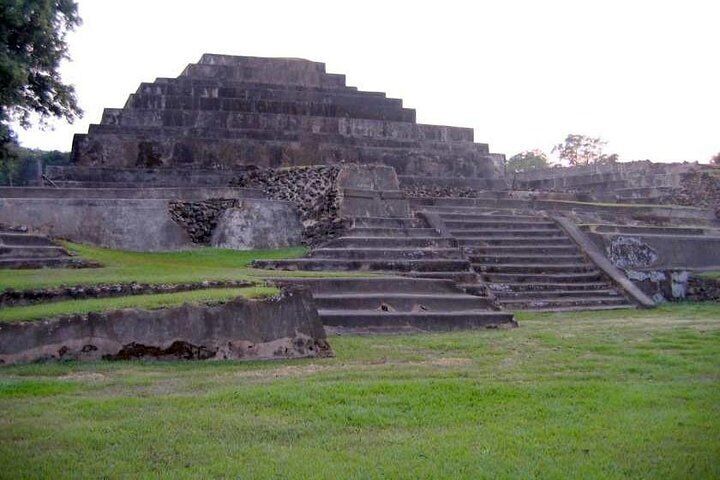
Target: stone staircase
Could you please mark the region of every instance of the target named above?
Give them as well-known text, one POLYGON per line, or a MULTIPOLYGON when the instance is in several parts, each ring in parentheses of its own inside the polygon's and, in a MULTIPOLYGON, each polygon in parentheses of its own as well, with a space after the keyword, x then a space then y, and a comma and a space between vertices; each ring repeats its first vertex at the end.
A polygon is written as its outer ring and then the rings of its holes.
POLYGON ((320 317, 325 325, 334 328, 365 331, 449 329, 505 325, 514 325, 512 314, 500 311, 490 298, 484 294, 484 289, 471 265, 452 239, 444 238, 433 228, 417 218, 364 217, 354 219, 354 225, 346 234, 315 249, 305 258, 254 262, 254 267, 288 270, 367 272, 385 273, 393 276, 374 276, 362 278, 285 279, 280 282, 304 284, 310 288, 318 304, 320 317), (457 286, 456 282, 475 287, 472 294, 457 286))
POLYGON ((556 223, 540 214, 462 207, 435 207, 432 211, 442 220, 450 235, 455 238, 476 271, 494 295, 498 304, 509 310, 543 310, 562 311, 625 308, 633 306, 620 290, 614 286, 596 266, 586 258, 578 247, 556 223))
POLYGON ((0 269, 60 268, 65 267, 76 268, 89 266, 85 261, 71 256, 64 248, 45 236, 0 227, 0 269))

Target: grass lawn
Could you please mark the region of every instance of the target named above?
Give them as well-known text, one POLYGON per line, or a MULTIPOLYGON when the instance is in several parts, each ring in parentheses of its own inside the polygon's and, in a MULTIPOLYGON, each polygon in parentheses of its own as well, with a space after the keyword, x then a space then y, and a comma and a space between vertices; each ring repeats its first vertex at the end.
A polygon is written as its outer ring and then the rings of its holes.
POLYGON ((267 260, 300 257, 306 254, 307 247, 295 247, 272 250, 239 251, 206 247, 188 251, 174 252, 131 252, 107 249, 77 244, 65 243, 66 247, 83 258, 101 263, 104 268, 68 269, 0 270, 0 291, 10 288, 18 290, 35 288, 54 287, 62 285, 87 285, 105 283, 173 283, 196 282, 207 280, 260 280, 264 277, 279 276, 354 276, 353 272, 293 272, 262 270, 250 268, 250 263, 258 258, 267 260))
POLYGON ((38 364, 0 368, 0 477, 5 478, 426 478, 693 478, 720 478, 720 304, 681 304, 646 310, 572 314, 519 314, 519 329, 414 335, 332 337, 336 358, 285 362, 118 362, 38 364))
POLYGON ((131 308, 156 309, 188 303, 196 304, 203 303, 228 301, 239 296, 247 298, 255 298, 273 295, 278 292, 278 288, 260 286, 243 288, 221 288, 162 294, 154 294, 94 299, 74 300, 0 309, 0 322, 12 322, 27 321, 63 315, 106 311, 125 308, 131 308))

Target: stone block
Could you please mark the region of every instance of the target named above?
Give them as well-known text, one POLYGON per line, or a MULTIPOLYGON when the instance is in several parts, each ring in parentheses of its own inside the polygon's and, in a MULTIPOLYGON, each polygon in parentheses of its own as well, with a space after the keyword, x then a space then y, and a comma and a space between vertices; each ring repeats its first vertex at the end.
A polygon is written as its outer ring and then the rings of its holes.
POLYGON ((277 248, 300 245, 303 227, 297 209, 291 204, 287 202, 271 201, 255 201, 251 202, 239 202, 236 207, 225 210, 220 216, 211 239, 211 245, 215 247, 242 250, 277 248))

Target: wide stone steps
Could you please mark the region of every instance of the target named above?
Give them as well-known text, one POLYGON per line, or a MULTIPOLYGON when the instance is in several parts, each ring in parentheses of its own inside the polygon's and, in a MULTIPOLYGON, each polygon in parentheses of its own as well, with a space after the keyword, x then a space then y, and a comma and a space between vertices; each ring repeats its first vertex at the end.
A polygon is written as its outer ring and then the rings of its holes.
POLYGON ((590 309, 594 307, 609 307, 607 306, 631 308, 631 306, 623 296, 617 297, 590 298, 586 297, 568 297, 540 299, 498 299, 498 303, 511 310, 554 310, 558 308, 575 308, 590 309))
POLYGON ((360 259, 356 260, 342 259, 301 258, 297 259, 256 261, 252 264, 257 268, 268 268, 282 270, 297 270, 320 271, 328 270, 345 271, 386 271, 409 272, 413 271, 420 272, 449 271, 468 271, 470 267, 468 260, 458 259, 424 259, 412 260, 399 258, 391 259, 360 259))
POLYGON ((86 266, 85 262, 79 259, 72 257, 67 256, 63 257, 51 257, 53 258, 43 257, 39 258, 35 257, 26 257, 20 258, 14 257, 6 258, 4 257, 0 258, 0 269, 28 269, 51 268, 78 268, 86 266))
POLYGON ((548 222, 545 218, 529 215, 493 214, 491 210, 483 214, 477 207, 434 207, 426 209, 439 214, 444 221, 482 221, 484 220, 498 222, 510 223, 517 222, 544 224, 548 222))
POLYGON ((469 270, 463 270, 459 271, 443 271, 409 272, 405 275, 417 278, 438 279, 446 280, 458 283, 467 284, 475 284, 478 280, 478 276, 476 272, 469 270))
POLYGON ((357 229, 359 227, 402 228, 422 228, 422 223, 414 218, 383 217, 382 217, 359 217, 354 220, 354 225, 357 229))
POLYGON ((575 263, 580 263, 584 261, 584 257, 578 254, 572 255, 551 255, 543 254, 535 255, 504 254, 500 255, 470 255, 470 260, 474 265, 491 264, 511 264, 526 263, 530 264, 537 263, 556 263, 560 264, 575 263))
POLYGON ((11 257, 18 258, 50 258, 67 257, 68 255, 67 251, 63 248, 59 246, 33 245, 27 246, 14 246, 0 245, 0 258, 7 258, 11 257))
POLYGON ((572 291, 580 293, 589 291, 608 289, 609 285, 603 281, 588 282, 580 281, 568 283, 556 282, 547 282, 538 281, 530 283, 515 283, 507 282, 500 284, 492 284, 487 287, 495 294, 503 293, 508 295, 514 293, 521 294, 526 292, 531 293, 549 291, 572 291))
POLYGON ((7 246, 42 246, 53 247, 57 245, 47 237, 39 235, 11 232, 0 232, 0 244, 7 246))
POLYGON ((529 263, 497 264, 478 264, 474 263, 473 266, 478 271, 491 274, 496 273, 577 273, 598 271, 594 265, 587 263, 555 263, 533 264, 529 263))
POLYGON ((514 237, 527 238, 531 237, 536 238, 566 238, 565 233, 556 228, 554 229, 542 229, 538 230, 524 229, 464 229, 460 230, 451 228, 450 233, 454 236, 460 238, 492 238, 496 237, 503 238, 510 238, 514 237))
POLYGON ((393 331, 406 329, 410 331, 415 330, 450 330, 488 328, 496 328, 504 325, 513 326, 512 314, 507 312, 481 310, 475 311, 443 312, 379 312, 372 310, 320 309, 318 313, 324 325, 331 327, 340 327, 356 329, 367 329, 371 332, 386 329, 393 331))
POLYGON ((547 237, 513 237, 501 236, 493 237, 473 236, 471 237, 456 237, 459 245, 471 247, 498 246, 509 246, 526 247, 530 246, 539 247, 560 247, 575 246, 569 238, 561 236, 547 237))
POLYGON ((310 289, 314 295, 319 294, 345 293, 352 294, 363 293, 368 294, 407 293, 424 294, 439 294, 443 293, 452 294, 459 293, 453 281, 438 279, 414 278, 403 276, 373 276, 367 277, 287 278, 272 277, 272 282, 287 285, 301 285, 310 289))
POLYGON ((555 230, 559 227, 553 222, 533 222, 515 221, 509 220, 505 221, 491 220, 445 220, 444 223, 449 229, 458 230, 465 230, 488 229, 492 230, 499 229, 516 229, 539 230, 546 229, 555 230))
POLYGON ((454 247, 454 243, 452 239, 437 237, 400 237, 379 236, 375 237, 341 237, 329 241, 323 246, 333 248, 377 248, 381 247, 386 248, 427 248, 431 247, 444 248, 454 247))
POLYGON ((459 259, 463 258, 461 251, 456 248, 318 248, 311 251, 310 258, 337 259, 371 259, 375 260, 380 259, 448 259, 459 259))
POLYGON ((390 237, 401 238, 403 237, 416 238, 440 237, 438 233, 434 228, 403 228, 381 227, 357 227, 352 229, 345 234, 346 237, 390 237))
POLYGON ((575 283, 573 282, 585 283, 602 281, 603 277, 599 271, 585 271, 587 272, 564 273, 506 273, 484 272, 482 276, 489 282, 499 284, 510 284, 519 283, 534 284, 546 282, 553 283, 575 283))
POLYGON ((510 300, 523 300, 546 299, 565 297, 581 298, 610 297, 620 297, 621 295, 616 289, 608 289, 606 284, 600 284, 602 288, 586 290, 537 290, 515 291, 493 290, 494 295, 501 301, 510 300))
POLYGON ((466 294, 450 280, 402 277, 374 277, 330 278, 302 278, 272 279, 274 283, 284 285, 291 284, 304 286, 310 289, 317 304, 320 318, 324 325, 332 331, 370 332, 429 330, 447 330, 459 328, 479 328, 515 325, 511 313, 498 311, 488 298, 466 294))
POLYGON ((462 293, 453 294, 409 293, 339 293, 335 294, 313 294, 314 298, 320 310, 378 310, 384 312, 436 312, 466 310, 485 310, 492 308, 487 299, 462 293))
POLYGON ((285 84, 324 87, 329 86, 340 87, 345 86, 345 75, 337 74, 331 74, 315 71, 285 71, 284 67, 278 68, 266 68, 260 69, 249 67, 243 67, 220 65, 189 64, 181 74, 181 77, 219 80, 244 81, 273 84, 285 84))
POLYGON ((528 256, 532 255, 559 256, 577 254, 578 250, 576 246, 572 244, 548 245, 537 246, 527 245, 498 245, 470 246, 465 243, 460 243, 464 246, 468 255, 472 257, 489 256, 528 256))

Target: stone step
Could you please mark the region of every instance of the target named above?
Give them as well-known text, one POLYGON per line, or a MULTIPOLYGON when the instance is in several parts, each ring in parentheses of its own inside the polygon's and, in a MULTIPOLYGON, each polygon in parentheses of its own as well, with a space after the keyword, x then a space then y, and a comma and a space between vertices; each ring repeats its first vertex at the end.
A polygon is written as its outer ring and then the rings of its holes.
POLYGON ((457 230, 489 229, 494 230, 498 230, 507 229, 516 230, 520 229, 537 230, 547 229, 552 230, 557 230, 558 226, 553 222, 532 221, 532 222, 516 220, 471 220, 447 220, 443 219, 447 228, 457 230))
POLYGON ((513 254, 491 255, 469 255, 468 257, 473 264, 501 264, 544 263, 557 263, 561 264, 574 263, 579 263, 584 261, 584 257, 578 254, 574 255, 549 255, 545 254, 535 255, 522 255, 511 253, 513 254))
POLYGON ((627 303, 623 304, 609 305, 597 304, 593 304, 574 306, 552 307, 540 307, 524 308, 512 307, 516 310, 520 310, 538 312, 552 312, 556 313, 567 312, 600 311, 627 309, 633 309, 637 308, 632 304, 627 303))
POLYGON ((343 259, 349 259, 353 260, 362 259, 370 259, 374 260, 381 259, 459 259, 463 258, 462 252, 456 248, 352 248, 316 248, 310 254, 310 258, 343 259))
POLYGON ((531 293, 549 291, 574 291, 580 294, 588 291, 608 289, 608 283, 602 281, 592 282, 580 282, 570 283, 537 281, 529 283, 508 283, 488 284, 488 288, 497 295, 502 292, 514 292, 512 293, 529 292, 531 293))
POLYGON ((435 229, 429 228, 400 228, 378 227, 356 227, 346 232, 345 237, 394 237, 398 238, 403 237, 420 237, 424 238, 433 237, 439 237, 438 233, 435 229))
POLYGON ((529 246, 541 248, 550 247, 570 247, 575 245, 569 238, 560 236, 554 237, 491 237, 476 236, 472 237, 458 237, 457 241, 459 245, 469 247, 502 246, 527 247, 529 246))
POLYGON ((313 294, 346 293, 346 294, 359 293, 399 294, 403 293, 454 294, 461 293, 453 281, 442 279, 413 278, 405 276, 401 277, 375 276, 373 277, 353 277, 341 278, 337 277, 315 278, 279 278, 273 277, 268 280, 273 283, 283 285, 303 285, 310 289, 313 294))
POLYGON ((598 271, 587 271, 585 272, 561 273, 507 273, 485 272, 482 276, 487 282, 499 284, 516 284, 523 283, 527 284, 558 283, 592 283, 603 280, 602 274, 598 271))
POLYGON ((616 297, 593 298, 581 297, 567 297, 548 299, 498 299, 498 303, 504 307, 511 310, 530 310, 541 309, 546 310, 558 308, 579 307, 602 306, 623 306, 630 307, 631 305, 623 296, 616 297))
POLYGON ((467 310, 487 310, 492 308, 492 304, 487 299, 462 293, 453 294, 415 293, 343 293, 331 294, 312 294, 319 310, 364 310, 371 311, 376 310, 384 312, 449 312, 467 310))
POLYGON ((451 229, 450 232, 453 236, 460 238, 467 237, 475 238, 480 237, 498 237, 502 238, 511 237, 517 237, 526 238, 530 237, 545 238, 566 238, 566 233, 559 229, 491 229, 467 229, 465 230, 451 229))
POLYGON ((370 104, 359 102, 343 101, 339 97, 335 103, 272 100, 233 98, 214 98, 168 95, 131 94, 123 109, 132 110, 183 110, 261 113, 326 117, 340 117, 361 118, 415 123, 415 110, 403 108, 400 100, 380 99, 386 105, 370 104))
POLYGON ((298 259, 253 261, 254 268, 264 268, 282 270, 335 271, 389 271, 408 272, 415 271, 419 272, 450 271, 460 272, 469 270, 470 266, 468 260, 456 259, 421 259, 417 260, 399 259, 357 260, 335 259, 302 258, 298 259))
POLYGON ((535 223, 543 224, 548 222, 545 218, 539 215, 524 215, 504 214, 486 213, 479 212, 476 208, 451 207, 447 208, 441 207, 434 207, 430 210, 439 214, 444 221, 481 221, 485 220, 492 221, 512 222, 535 223))
POLYGON ((572 263, 554 263, 532 264, 526 263, 482 264, 472 263, 473 267, 478 271, 489 274, 500 273, 516 274, 529 273, 564 273, 587 272, 597 271, 593 264, 587 263, 574 262, 572 263))
POLYGON ((331 240, 324 244, 324 247, 330 247, 337 248, 341 247, 348 248, 376 248, 380 247, 393 248, 425 248, 432 247, 443 248, 454 247, 454 241, 451 239, 436 237, 397 237, 382 236, 378 237, 341 237, 331 240))
POLYGON ((36 245, 32 246, 14 246, 0 245, 0 258, 50 258, 67 257, 68 255, 67 251, 63 248, 59 246, 36 245))
POLYGON ((389 217, 358 217, 353 219, 354 225, 356 227, 407 228, 423 228, 427 226, 422 221, 415 218, 389 217))
POLYGON ((36 235, 23 233, 7 232, 0 232, 0 244, 7 246, 57 246, 54 242, 47 237, 40 235, 36 235))
POLYGON ((470 283, 477 282, 478 276, 476 272, 468 270, 466 271, 439 271, 417 272, 409 272, 404 275, 417 278, 436 279, 441 279, 459 283, 470 283))
POLYGON ((512 314, 508 312, 490 311, 429 312, 381 312, 373 310, 346 310, 322 309, 317 312, 324 325, 332 327, 359 328, 383 328, 396 329, 401 328, 438 331, 479 328, 486 328, 515 325, 512 314))
POLYGON ((554 245, 550 244, 541 246, 525 245, 490 245, 473 247, 473 246, 464 245, 465 250, 467 255, 473 257, 487 255, 495 255, 499 256, 506 255, 516 255, 520 256, 531 255, 544 255, 557 256, 578 254, 579 251, 576 245, 568 244, 554 245))
MULTIPOLYGON (((619 297, 623 296, 617 290, 606 288, 599 288, 588 290, 546 290, 532 291, 492 290, 496 297, 503 300, 508 299, 551 299, 565 297, 587 298, 602 297, 619 297)), ((607 285, 602 285, 606 287, 607 285)))
POLYGON ((27 258, 0 258, 0 269, 28 269, 51 268, 79 268, 87 265, 86 263, 79 259, 65 256, 67 257, 45 258, 37 258, 33 257, 27 258))

